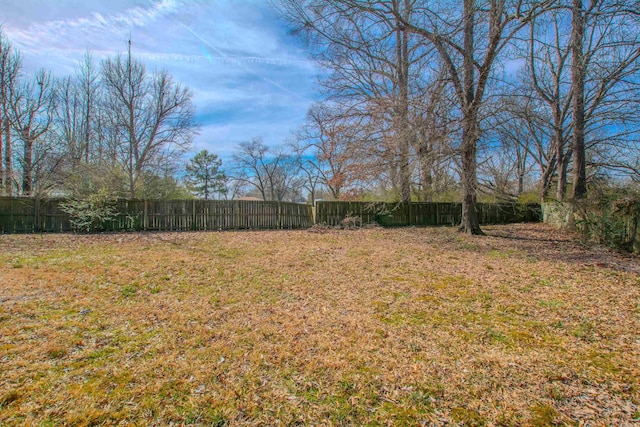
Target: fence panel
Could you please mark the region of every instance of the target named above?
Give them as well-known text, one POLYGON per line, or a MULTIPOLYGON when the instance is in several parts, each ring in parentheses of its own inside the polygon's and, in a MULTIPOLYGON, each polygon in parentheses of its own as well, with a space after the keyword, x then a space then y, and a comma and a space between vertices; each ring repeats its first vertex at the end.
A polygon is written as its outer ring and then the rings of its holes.
POLYGON ((0 231, 7 233, 34 232, 36 228, 36 218, 35 199, 21 198, 0 198, 0 231))
MULTIPOLYGON (((303 204, 253 201, 183 200, 162 201, 156 200, 123 200, 116 201, 117 216, 103 227, 109 231, 134 230, 167 231, 252 229, 291 229, 308 228, 314 224, 311 206, 303 204)), ((333 226, 338 225, 346 218, 350 217, 357 222, 368 223, 376 222, 384 226, 422 226, 457 225, 461 221, 461 203, 404 203, 362 202, 316 202, 316 222, 333 226)), ((63 200, 58 199, 40 200, 28 198, 0 198, 0 233, 36 232, 41 231, 50 232, 71 231, 69 216, 59 208, 63 200)), ((540 205, 478 204, 481 225, 529 221, 540 221, 541 215, 540 205)))
MULTIPOLYGON (((173 200, 169 201, 151 200, 122 200, 116 200, 115 207, 117 214, 113 220, 103 224, 106 231, 139 230, 162 231, 210 230, 251 229, 288 229, 307 228, 313 225, 312 207, 304 204, 252 201, 173 200)), ((60 232, 72 230, 69 215, 60 209, 61 199, 38 200, 30 198, 0 198, 0 233, 60 232)))
MULTIPOLYGON (((384 226, 439 226, 443 225, 452 226, 459 224, 462 216, 462 208, 461 203, 439 203, 423 202, 401 203, 321 201, 316 203, 316 222, 333 226, 340 225, 345 218, 357 217, 364 223, 377 223, 384 226)), ((478 204, 478 211, 480 224, 500 224, 518 222, 539 222, 541 218, 540 205, 496 204, 478 204)))
POLYGON ((38 223, 38 229, 36 230, 63 232, 71 230, 71 225, 68 214, 67 214, 60 208, 60 204, 64 201, 59 199, 52 199, 50 200, 39 201, 33 204, 38 210, 35 216, 38 223))

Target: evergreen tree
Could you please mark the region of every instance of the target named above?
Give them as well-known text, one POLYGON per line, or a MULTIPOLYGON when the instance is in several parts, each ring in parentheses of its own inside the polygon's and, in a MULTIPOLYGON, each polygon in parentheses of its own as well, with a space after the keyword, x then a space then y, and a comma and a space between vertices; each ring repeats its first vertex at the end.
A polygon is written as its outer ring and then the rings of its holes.
POLYGON ((220 169, 222 162, 216 154, 210 153, 206 150, 203 150, 198 153, 187 163, 185 181, 192 191, 197 195, 203 197, 208 200, 216 193, 224 194, 226 191, 225 182, 226 178, 224 172, 220 169))

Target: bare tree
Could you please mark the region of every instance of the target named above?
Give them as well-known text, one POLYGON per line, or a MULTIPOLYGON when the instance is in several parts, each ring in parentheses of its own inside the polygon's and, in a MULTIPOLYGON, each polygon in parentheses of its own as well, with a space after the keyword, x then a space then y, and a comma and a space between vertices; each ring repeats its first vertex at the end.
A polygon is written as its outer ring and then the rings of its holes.
POLYGON ((94 62, 91 53, 87 52, 84 57, 78 68, 78 77, 79 89, 82 100, 82 105, 83 119, 82 124, 83 146, 83 150, 85 154, 85 162, 89 162, 92 152, 98 151, 94 145, 99 144, 94 137, 94 130, 96 127, 96 119, 100 96, 100 76, 99 71, 94 62))
POLYGON ((537 106, 534 114, 526 114, 525 124, 542 129, 546 121, 552 124, 548 149, 540 147, 539 152, 553 152, 547 161, 548 167, 542 171, 543 198, 547 195, 552 175, 557 176, 556 199, 565 201, 569 167, 573 169, 573 187, 572 200, 579 200, 586 195, 589 166, 594 171, 598 169, 633 170, 620 167, 620 154, 624 152, 633 164, 633 150, 629 150, 631 140, 637 137, 640 123, 637 119, 639 90, 637 76, 640 71, 640 38, 637 32, 638 14, 624 2, 613 0, 573 1, 556 1, 553 10, 536 18, 531 24, 527 45, 527 72, 523 80, 534 90, 529 96, 536 97, 528 104, 537 106))
POLYGON ((297 159, 302 177, 301 183, 302 187, 308 192, 308 200, 311 205, 315 205, 317 192, 323 188, 322 184, 321 177, 312 159, 305 159, 299 155, 297 159))
POLYGON ((132 58, 130 42, 127 57, 119 55, 115 58, 105 60, 102 65, 102 79, 105 86, 106 105, 114 132, 112 141, 118 144, 114 151, 114 156, 128 173, 130 197, 136 197, 136 189, 139 179, 145 170, 153 166, 160 156, 169 153, 180 153, 187 149, 196 130, 193 107, 191 101, 192 95, 189 90, 173 80, 166 70, 149 75, 143 64, 132 58), (174 148, 167 152, 167 147, 174 148))
POLYGON ((82 111, 82 100, 79 88, 76 82, 71 76, 67 76, 59 82, 58 95, 58 99, 56 111, 56 120, 62 141, 66 148, 68 157, 70 161, 71 171, 75 170, 80 162, 84 158, 83 127, 84 115, 82 111))
MULTIPOLYGON (((477 209, 477 144, 480 137, 479 130, 479 111, 483 104, 490 76, 499 54, 511 40, 535 15, 543 4, 517 1, 483 2, 464 0, 461 16, 450 9, 443 10, 441 6, 427 6, 420 10, 427 17, 421 25, 405 21, 397 13, 393 14, 406 25, 409 30, 423 37, 425 41, 434 45, 446 67, 450 81, 455 91, 461 114, 462 142, 460 147, 461 169, 461 181, 463 193, 462 204, 463 209, 460 230, 472 234, 481 234, 477 209)), ((383 5, 376 7, 384 13, 394 12, 383 5)))
POLYGON ((452 161, 454 154, 452 143, 455 119, 451 113, 455 108, 446 78, 446 70, 441 68, 423 85, 426 89, 422 97, 415 101, 411 112, 413 116, 411 120, 416 130, 415 147, 419 173, 417 187, 421 190, 418 194, 422 201, 431 201, 439 194, 447 192, 450 188, 452 161))
MULTIPOLYGON (((585 23, 586 18, 582 0, 572 0, 571 11, 572 18, 571 33, 571 50, 572 58, 571 71, 573 110, 573 127, 572 144, 574 160, 573 169, 574 170, 573 195, 574 200, 584 198, 587 192, 586 181, 585 135, 585 63, 584 51, 585 23)), ((591 3, 594 5, 597 0, 591 3)))
MULTIPOLYGON (((429 52, 425 45, 417 40, 398 19, 381 18, 348 1, 284 0, 280 3, 285 16, 306 34, 316 53, 314 57, 330 74, 320 81, 330 99, 343 105, 342 114, 353 119, 352 124, 358 123, 368 135, 367 140, 351 141, 366 144, 369 151, 368 158, 377 157, 376 162, 367 162, 373 169, 369 171, 369 175, 379 175, 381 167, 397 189, 398 199, 409 202, 412 192, 412 158, 415 154, 416 129, 412 121, 412 105, 422 92, 419 77, 425 70, 424 64, 429 52)), ((415 0, 394 0, 389 2, 393 11, 408 21, 413 19, 415 0)), ((362 154, 364 149, 356 149, 362 154)))
MULTIPOLYGON (((460 149, 461 177, 463 192, 463 212, 460 230, 473 234, 481 234, 476 206, 477 194, 477 143, 480 137, 479 114, 496 60, 501 52, 536 13, 550 2, 494 1, 463 0, 462 8, 445 2, 428 3, 393 0, 345 0, 332 2, 331 16, 339 16, 329 22, 340 22, 346 16, 361 16, 365 23, 384 23, 387 28, 395 29, 398 41, 396 45, 400 53, 395 57, 402 59, 395 64, 405 65, 403 51, 405 47, 402 42, 404 35, 412 34, 417 37, 418 45, 431 47, 435 50, 447 73, 447 77, 456 96, 462 131, 460 149)), ((306 26, 316 28, 319 16, 327 17, 318 13, 314 15, 306 14, 303 21, 306 26)), ((322 10, 320 6, 292 0, 298 10, 322 10)), ((349 47, 353 44, 343 37, 334 37, 329 39, 336 46, 349 47)), ((363 46, 375 45, 379 38, 361 37, 363 46)), ((369 50, 362 57, 371 64, 376 58, 369 50)), ((392 112, 394 118, 402 122, 402 109, 392 112)), ((397 75, 396 83, 401 82, 405 71, 401 66, 397 75)), ((362 73, 375 73, 370 66, 362 69, 362 73)), ((361 69, 359 64, 353 68, 361 69)), ((400 165, 403 167, 403 155, 400 165)), ((400 125, 401 130, 407 126, 400 125)), ((430 54, 427 48, 425 55, 430 54)))
POLYGON ((33 195, 35 182, 34 172, 39 162, 45 161, 45 154, 50 150, 43 146, 36 146, 51 128, 55 111, 55 92, 54 83, 50 73, 44 70, 37 71, 33 78, 17 86, 10 96, 11 120, 12 126, 23 145, 23 151, 20 160, 22 171, 22 194, 28 196, 33 195), (34 158, 34 149, 38 150, 34 158))
POLYGON ((640 74, 640 36, 637 29, 640 22, 638 8, 629 7, 628 2, 613 0, 592 0, 584 4, 583 0, 573 0, 570 6, 571 20, 571 49, 572 55, 571 76, 573 99, 572 134, 573 157, 573 201, 578 201, 587 195, 587 152, 591 146, 596 145, 597 138, 590 137, 589 132, 599 132, 602 128, 602 120, 610 117, 610 108, 615 105, 616 112, 621 113, 630 103, 636 112, 636 101, 640 93, 640 85, 636 77, 640 74))
POLYGON ((299 175, 300 167, 295 156, 290 155, 280 149, 271 149, 263 143, 262 138, 255 138, 250 141, 241 143, 233 156, 234 167, 233 175, 236 180, 258 191, 263 200, 277 201, 281 202, 288 199, 293 201, 300 196, 300 189, 304 183, 299 175))
POLYGON ((10 197, 13 192, 13 161, 12 132, 11 111, 10 107, 11 103, 10 97, 15 91, 15 87, 21 69, 22 59, 20 53, 16 51, 0 29, 0 192, 4 191, 10 197))
POLYGON ((59 84, 56 121, 60 136, 66 148, 71 171, 75 170, 81 161, 88 163, 92 157, 100 153, 99 143, 94 136, 98 132, 94 132, 97 124, 98 107, 100 88, 100 77, 91 55, 88 51, 78 65, 75 75, 62 78, 59 84), (92 153, 93 149, 97 153, 92 153))
MULTIPOLYGON (((548 169, 542 171, 542 197, 546 199, 553 173, 557 174, 557 185, 556 196, 558 200, 564 200, 567 186, 567 173, 572 154, 570 144, 570 125, 572 98, 572 91, 570 78, 568 74, 571 68, 570 57, 571 51, 566 29, 566 16, 556 11, 552 13, 538 17, 532 21, 529 33, 527 74, 523 74, 526 86, 530 85, 533 90, 531 95, 539 99, 544 107, 552 125, 550 144, 550 150, 554 153, 547 163, 548 169)), ((537 116, 526 110, 519 112, 520 116, 531 130, 540 123, 537 116)), ((539 152, 545 151, 541 146, 539 152)))
POLYGON ((317 103, 308 110, 306 123, 298 133, 293 151, 302 156, 306 153, 314 157, 310 162, 304 162, 308 176, 317 176, 324 187, 328 189, 335 200, 339 199, 344 188, 349 185, 349 170, 354 161, 349 152, 350 146, 354 139, 352 133, 354 129, 346 115, 336 107, 332 108, 328 103, 317 103))

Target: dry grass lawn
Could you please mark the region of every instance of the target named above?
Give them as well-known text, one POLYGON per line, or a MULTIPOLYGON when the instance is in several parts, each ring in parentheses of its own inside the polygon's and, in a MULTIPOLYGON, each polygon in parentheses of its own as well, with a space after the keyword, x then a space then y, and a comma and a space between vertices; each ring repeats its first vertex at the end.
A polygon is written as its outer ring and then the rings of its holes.
POLYGON ((537 224, 485 227, 488 237, 465 237, 448 228, 374 229, 312 233, 307 231, 116 234, 86 236, 64 235, 0 235, 0 425, 265 425, 592 425, 640 425, 640 260, 583 245, 568 234, 537 224))

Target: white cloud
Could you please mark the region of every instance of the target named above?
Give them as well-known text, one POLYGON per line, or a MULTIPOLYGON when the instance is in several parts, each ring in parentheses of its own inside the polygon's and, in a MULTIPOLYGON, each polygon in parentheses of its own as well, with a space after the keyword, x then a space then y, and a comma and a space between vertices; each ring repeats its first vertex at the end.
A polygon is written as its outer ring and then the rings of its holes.
POLYGON ((15 27, 9 22, 5 29, 16 43, 32 47, 39 47, 49 45, 66 39, 71 36, 86 36, 107 32, 112 33, 119 30, 136 27, 144 27, 156 21, 162 17, 177 12, 179 4, 174 0, 162 0, 158 2, 152 3, 150 7, 136 7, 130 8, 121 13, 105 14, 97 12, 91 13, 89 17, 53 20, 42 22, 33 22, 25 28, 15 27))
POLYGON ((178 80, 192 89, 202 133, 194 140, 194 150, 207 149, 224 157, 229 156, 237 143, 258 136, 263 136, 268 144, 278 145, 302 122, 306 110, 315 97, 314 80, 317 69, 293 41, 264 1, 240 0, 112 0, 105 2, 78 0, 56 0, 57 8, 48 11, 36 6, 43 3, 50 4, 51 0, 5 0, 19 12, 9 13, 3 24, 3 30, 25 56, 25 65, 31 68, 44 67, 59 75, 70 73, 88 49, 99 60, 126 50, 126 41, 131 33, 134 56, 146 64, 149 70, 165 68, 178 80))

